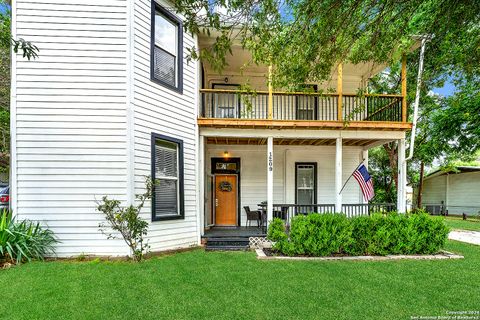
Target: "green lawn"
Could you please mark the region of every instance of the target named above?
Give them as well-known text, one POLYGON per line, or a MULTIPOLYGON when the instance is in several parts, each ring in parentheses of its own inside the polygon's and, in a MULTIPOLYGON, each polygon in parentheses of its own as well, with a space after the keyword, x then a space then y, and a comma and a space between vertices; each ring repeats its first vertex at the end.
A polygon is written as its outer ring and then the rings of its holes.
POLYGON ((232 252, 206 252, 198 250, 154 258, 140 264, 125 262, 38 262, 0 271, 0 282, 2 286, 0 318, 13 319, 259 319, 408 319, 412 316, 434 316, 445 315, 446 311, 479 310, 480 292, 480 247, 451 241, 445 249, 466 255, 464 260, 406 261, 265 261, 257 260, 254 253, 232 252))
POLYGON ((480 231, 480 219, 472 218, 470 218, 466 220, 462 220, 462 217, 446 217, 445 219, 445 223, 452 229, 472 230, 476 231, 480 231))

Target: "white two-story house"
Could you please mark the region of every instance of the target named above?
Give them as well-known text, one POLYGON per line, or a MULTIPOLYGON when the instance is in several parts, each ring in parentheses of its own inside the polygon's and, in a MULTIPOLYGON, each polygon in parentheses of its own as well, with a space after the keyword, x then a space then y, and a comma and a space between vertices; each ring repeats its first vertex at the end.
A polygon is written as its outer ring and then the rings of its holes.
MULTIPOLYGON (((241 72, 240 68, 249 58, 249 53, 235 45, 224 73, 218 74, 206 64, 188 60, 185 48, 210 46, 213 39, 184 33, 181 17, 164 0, 34 0, 13 1, 12 14, 13 36, 31 41, 40 49, 38 60, 27 61, 19 55, 14 55, 12 61, 11 120, 11 205, 18 218, 40 221, 54 231, 59 241, 56 253, 62 257, 81 254, 116 255, 130 254, 122 240, 108 240, 97 228, 103 217, 96 209, 96 202, 106 195, 128 204, 135 202, 135 195, 144 192, 146 176, 158 179, 153 198, 142 211, 142 217, 149 222, 148 241, 153 251, 181 248, 200 244, 202 237, 221 227, 233 230, 260 230, 246 213, 247 207, 252 211, 260 209, 268 222, 275 216, 288 220, 294 215, 312 212, 344 212, 349 215, 364 214, 372 210, 353 179, 340 191, 345 181, 362 161, 368 164, 368 149, 395 140, 399 142, 399 163, 405 163, 405 132, 411 128, 406 112, 406 81, 398 95, 357 95, 358 89, 366 89, 369 79, 385 67, 367 63, 358 65, 339 63, 328 83, 308 83, 306 92, 274 92, 268 82, 269 66, 250 66, 241 72), (239 86, 248 82, 254 91, 240 91, 239 86)), ((375 208, 405 210, 405 165, 399 168, 399 190, 397 204, 386 204, 375 208)))

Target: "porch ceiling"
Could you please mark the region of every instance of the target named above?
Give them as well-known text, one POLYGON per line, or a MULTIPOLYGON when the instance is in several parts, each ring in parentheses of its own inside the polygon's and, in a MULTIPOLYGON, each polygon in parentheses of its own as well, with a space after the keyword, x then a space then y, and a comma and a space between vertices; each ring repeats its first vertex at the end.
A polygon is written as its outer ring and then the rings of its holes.
MULTIPOLYGON (((207 144, 235 145, 266 145, 268 139, 264 138, 249 138, 227 137, 207 137, 207 144)), ((305 139, 301 138, 295 139, 279 138, 274 140, 274 145, 292 145, 327 146, 334 146, 337 140, 333 139, 305 139)), ((382 140, 374 139, 344 139, 342 143, 345 146, 367 146, 375 144, 382 140)))

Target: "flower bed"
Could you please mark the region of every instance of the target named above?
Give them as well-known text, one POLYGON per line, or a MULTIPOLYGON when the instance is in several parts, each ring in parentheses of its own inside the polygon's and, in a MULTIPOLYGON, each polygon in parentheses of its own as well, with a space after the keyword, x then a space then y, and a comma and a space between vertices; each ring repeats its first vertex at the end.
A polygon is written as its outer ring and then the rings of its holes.
POLYGON ((423 213, 415 214, 399 214, 394 212, 386 214, 377 213, 370 216, 363 216, 348 218, 342 214, 320 214, 300 215, 293 218, 288 233, 283 221, 279 219, 274 219, 268 228, 268 239, 274 242, 273 250, 284 256, 315 256, 319 257, 332 256, 375 256, 432 254, 438 253, 444 246, 447 239, 449 230, 441 218, 433 217, 423 213))

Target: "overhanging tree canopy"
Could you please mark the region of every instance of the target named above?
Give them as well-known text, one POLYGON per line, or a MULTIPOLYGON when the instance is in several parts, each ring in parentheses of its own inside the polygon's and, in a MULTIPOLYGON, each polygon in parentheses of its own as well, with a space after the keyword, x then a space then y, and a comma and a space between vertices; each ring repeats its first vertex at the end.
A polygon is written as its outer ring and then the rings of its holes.
POLYGON ((480 1, 412 0, 408 1, 390 0, 379 1, 365 0, 338 1, 332 0, 321 1, 299 0, 217 0, 177 0, 174 9, 184 15, 186 31, 198 34, 211 34, 215 32, 216 40, 212 46, 202 49, 197 55, 196 48, 190 48, 191 57, 206 60, 220 71, 226 64, 226 57, 230 51, 234 40, 253 53, 252 63, 274 65, 274 84, 278 87, 290 87, 310 81, 320 81, 328 79, 332 69, 339 61, 388 63, 399 59, 401 53, 406 53, 414 42, 411 36, 421 34, 434 34, 435 38, 430 43, 432 50, 454 46, 466 36, 473 41, 463 42, 460 52, 452 52, 448 58, 453 65, 458 65, 459 60, 466 73, 474 73, 479 71, 480 45, 480 1))

